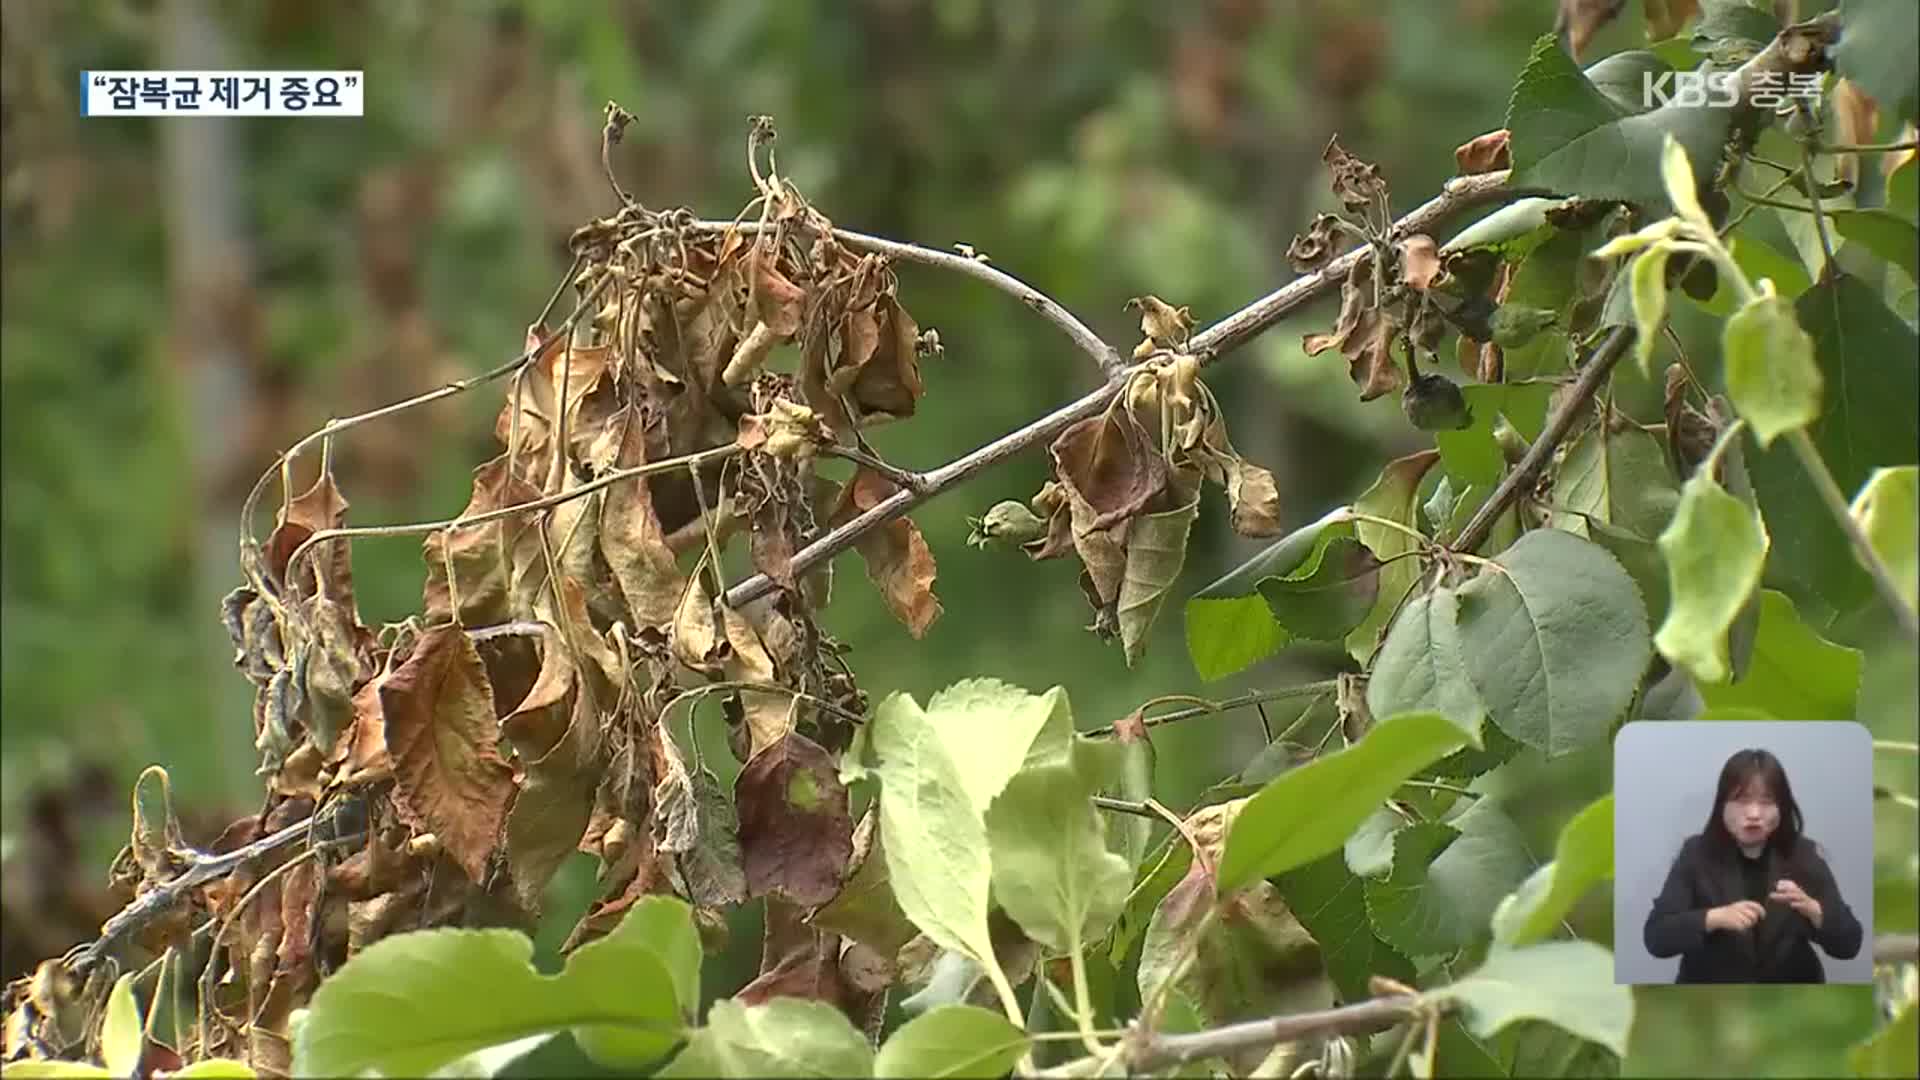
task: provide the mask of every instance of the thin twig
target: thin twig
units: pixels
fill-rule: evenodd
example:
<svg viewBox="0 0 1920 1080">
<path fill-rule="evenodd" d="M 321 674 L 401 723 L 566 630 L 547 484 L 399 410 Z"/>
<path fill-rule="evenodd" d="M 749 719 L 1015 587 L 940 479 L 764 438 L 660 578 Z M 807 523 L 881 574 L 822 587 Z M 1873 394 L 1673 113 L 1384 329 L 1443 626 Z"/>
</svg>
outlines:
<svg viewBox="0 0 1920 1080">
<path fill-rule="evenodd" d="M 1633 327 L 1621 326 L 1613 329 L 1588 359 L 1568 394 L 1522 459 L 1508 474 L 1462 529 L 1452 546 L 1457 551 L 1470 552 L 1486 541 L 1500 515 L 1534 485 L 1541 471 L 1551 460 L 1559 444 L 1572 429 L 1633 339 Z"/>
<path fill-rule="evenodd" d="M 1110 375 L 1105 385 L 1004 436 L 923 475 L 926 482 L 921 491 L 902 489 L 805 546 L 792 557 L 792 571 L 798 576 L 838 554 L 875 529 L 986 468 L 1050 440 L 1076 421 L 1100 414 L 1119 393 L 1132 367 L 1111 368 L 1108 358 L 1116 352 L 1050 300 L 1025 301 L 1059 327 Z M 1368 248 L 1362 247 L 1336 258 L 1320 271 L 1297 278 L 1192 337 L 1188 348 L 1206 364 L 1219 359 L 1315 299 L 1338 288 L 1353 265 Z M 1507 171 L 1453 179 L 1442 194 L 1409 213 L 1393 226 L 1392 236 L 1426 232 L 1461 210 L 1534 194 L 1533 190 L 1507 187 Z M 951 254 L 835 230 L 836 238 L 908 260 L 943 266 L 956 259 L 955 268 L 1025 298 L 1032 290 L 987 265 Z M 731 587 L 723 600 L 735 609 L 773 591 L 777 585 L 763 573 Z M 721 223 L 702 223 L 709 227 L 723 227 Z"/>
<path fill-rule="evenodd" d="M 1233 1024 L 1206 1031 L 1181 1034 L 1148 1034 L 1130 1046 L 1128 1064 L 1134 1074 L 1150 1073 L 1174 1065 L 1212 1057 L 1220 1057 L 1314 1036 L 1372 1033 L 1391 1029 L 1419 1014 L 1420 998 L 1413 995 L 1391 995 L 1330 1009 L 1279 1016 Z"/>
<path fill-rule="evenodd" d="M 1278 689 L 1253 691 L 1217 701 L 1205 701 L 1193 707 L 1142 719 L 1143 726 L 1149 728 L 1206 715 L 1214 715 L 1238 708 L 1257 706 L 1263 703 L 1322 694 L 1335 690 L 1335 680 L 1322 680 Z M 1112 736 L 1116 725 L 1107 725 L 1080 733 L 1088 738 Z"/>
</svg>

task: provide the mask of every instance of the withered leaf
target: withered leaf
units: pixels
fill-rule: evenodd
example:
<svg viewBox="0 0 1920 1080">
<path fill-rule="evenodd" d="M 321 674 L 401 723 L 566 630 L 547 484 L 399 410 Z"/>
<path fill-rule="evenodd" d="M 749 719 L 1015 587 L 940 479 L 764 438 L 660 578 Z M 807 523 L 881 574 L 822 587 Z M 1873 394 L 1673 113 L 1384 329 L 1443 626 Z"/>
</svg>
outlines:
<svg viewBox="0 0 1920 1080">
<path fill-rule="evenodd" d="M 754 310 L 761 322 L 780 338 L 790 337 L 799 330 L 807 293 L 777 269 L 778 252 L 769 242 L 756 243 L 751 260 L 751 298 Z"/>
<path fill-rule="evenodd" d="M 483 882 L 514 793 L 512 771 L 497 752 L 497 723 L 484 665 L 467 634 L 459 626 L 441 625 L 423 631 L 406 662 L 378 684 L 386 744 L 393 762 L 399 798 L 395 802 L 411 825 L 434 833 L 472 881 Z"/>
<path fill-rule="evenodd" d="M 1336 136 L 1330 140 L 1323 153 L 1323 162 L 1328 165 L 1332 175 L 1331 190 L 1348 210 L 1362 210 L 1377 209 L 1380 200 L 1384 200 L 1387 193 L 1387 185 L 1379 173 L 1377 165 L 1365 162 L 1345 151 L 1339 144 Z"/>
<path fill-rule="evenodd" d="M 634 629 L 671 626 L 687 582 L 669 547 L 653 505 L 649 477 L 642 476 L 615 483 L 607 489 L 599 533 L 600 549 L 625 598 Z M 622 470 L 637 467 L 648 461 L 640 410 L 630 406 L 613 422 L 622 433 L 615 465 Z"/>
<path fill-rule="evenodd" d="M 721 661 L 716 649 L 722 639 L 720 625 L 704 577 L 697 575 L 689 581 L 676 610 L 670 637 L 671 651 L 680 663 L 697 672 L 716 675 L 720 673 Z"/>
<path fill-rule="evenodd" d="M 1432 237 L 1425 234 L 1416 234 L 1399 242 L 1398 246 L 1401 259 L 1401 279 L 1403 283 L 1417 290 L 1427 290 L 1442 271 L 1442 265 L 1437 246 Z"/>
<path fill-rule="evenodd" d="M 750 759 L 735 782 L 735 796 L 739 817 L 739 835 L 749 896 L 778 894 L 801 906 L 826 904 L 837 894 L 852 855 L 852 826 L 846 789 L 839 779 L 837 766 L 826 750 L 797 732 L 791 732 Z"/>
<path fill-rule="evenodd" d="M 868 577 L 878 589 L 889 610 L 906 626 L 912 636 L 920 639 L 943 609 L 933 590 L 936 573 L 935 560 L 918 526 L 905 516 L 899 516 L 867 534 L 855 544 L 866 565 Z M 890 480 L 863 465 L 842 489 L 840 501 L 829 521 L 836 527 L 875 507 L 901 489 Z"/>
<path fill-rule="evenodd" d="M 1075 534 L 1106 528 L 1136 514 L 1166 486 L 1167 478 L 1166 462 L 1149 442 L 1143 427 L 1122 409 L 1080 421 L 1063 430 L 1050 446 L 1055 476 L 1071 496 L 1093 511 L 1088 521 L 1075 521 Z"/>
<path fill-rule="evenodd" d="M 275 531 L 268 541 L 269 569 L 277 580 L 284 580 L 291 570 L 299 580 L 290 582 L 296 595 L 305 596 L 314 594 L 308 583 L 318 578 L 319 593 L 336 602 L 351 605 L 353 601 L 350 547 L 344 540 L 325 542 L 310 550 L 300 568 L 289 567 L 286 562 L 298 545 L 314 533 L 343 527 L 350 504 L 336 486 L 330 467 L 324 463 L 322 471 L 309 489 L 289 502 Z"/>
<path fill-rule="evenodd" d="M 701 906 L 723 908 L 743 902 L 748 895 L 736 814 L 728 793 L 711 771 L 701 766 L 693 772 L 691 778 L 697 817 L 697 833 L 693 847 L 677 856 L 678 864 L 687 882 L 691 901 Z"/>
<path fill-rule="evenodd" d="M 1510 130 L 1503 128 L 1479 136 L 1461 145 L 1454 150 L 1459 175 L 1466 176 L 1481 174 L 1511 167 Z"/>
<path fill-rule="evenodd" d="M 1156 296 L 1148 295 L 1129 299 L 1125 306 L 1129 310 L 1139 310 L 1141 314 L 1140 329 L 1147 341 L 1160 348 L 1173 348 L 1184 345 L 1195 325 L 1190 309 L 1185 306 L 1176 308 Z"/>
<path fill-rule="evenodd" d="M 443 530 L 430 534 L 422 544 L 427 571 L 424 593 L 424 614 L 429 622 L 455 621 L 468 626 L 484 626 L 509 621 L 517 614 L 508 596 L 516 558 L 531 562 L 538 557 L 540 545 L 531 514 L 517 514 L 472 527 Z M 461 517 L 471 517 L 538 499 L 541 492 L 530 483 L 509 471 L 509 456 L 504 454 L 475 469 L 471 498 Z"/>
<path fill-rule="evenodd" d="M 1286 254 L 1289 265 L 1297 273 L 1303 274 L 1316 271 L 1331 261 L 1339 245 L 1339 218 L 1334 215 L 1322 213 L 1315 216 L 1307 232 L 1293 237 Z"/>
<path fill-rule="evenodd" d="M 1127 664 L 1132 667 L 1144 652 L 1150 630 L 1183 565 L 1188 538 L 1198 511 L 1198 496 L 1177 509 L 1135 517 L 1127 533 L 1125 563 L 1116 604 L 1118 627 Z"/>
<path fill-rule="evenodd" d="M 604 757 L 599 721 L 586 696 L 575 690 L 560 702 L 528 711 L 516 710 L 515 720 L 525 722 L 502 730 L 513 743 L 524 774 L 505 824 L 506 859 L 516 897 L 526 911 L 538 915 L 546 886 L 563 861 L 576 850 L 586 830 Z M 560 727 L 556 740 L 548 742 L 551 727 Z M 570 704 L 571 722 L 565 720 Z"/>
<path fill-rule="evenodd" d="M 891 293 L 883 293 L 876 302 L 875 311 L 879 321 L 877 342 L 870 357 L 858 367 L 849 395 L 864 414 L 904 418 L 913 415 L 924 389 L 918 358 L 919 326 Z"/>
<path fill-rule="evenodd" d="M 1306 356 L 1315 356 L 1331 348 L 1345 348 L 1348 341 L 1359 331 L 1363 316 L 1373 309 L 1374 303 L 1371 276 L 1371 251 L 1363 253 L 1350 269 L 1341 290 L 1341 306 L 1334 331 L 1303 335 L 1302 347 Z"/>
</svg>

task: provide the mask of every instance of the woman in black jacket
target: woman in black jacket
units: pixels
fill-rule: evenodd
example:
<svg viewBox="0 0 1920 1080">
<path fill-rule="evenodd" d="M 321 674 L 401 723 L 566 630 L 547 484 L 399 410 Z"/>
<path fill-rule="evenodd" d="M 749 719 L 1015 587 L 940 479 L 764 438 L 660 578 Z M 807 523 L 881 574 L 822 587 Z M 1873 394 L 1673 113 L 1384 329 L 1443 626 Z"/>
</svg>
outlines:
<svg viewBox="0 0 1920 1080">
<path fill-rule="evenodd" d="M 1814 943 L 1837 960 L 1856 956 L 1864 940 L 1861 924 L 1846 904 L 1817 845 L 1802 834 L 1803 819 L 1780 761 L 1768 751 L 1750 748 L 1733 754 L 1722 767 L 1712 811 L 1702 831 L 1686 839 L 1646 920 L 1643 937 L 1649 953 L 1657 957 L 1681 956 L 1677 983 L 1824 983 L 1825 973 Z"/>
</svg>

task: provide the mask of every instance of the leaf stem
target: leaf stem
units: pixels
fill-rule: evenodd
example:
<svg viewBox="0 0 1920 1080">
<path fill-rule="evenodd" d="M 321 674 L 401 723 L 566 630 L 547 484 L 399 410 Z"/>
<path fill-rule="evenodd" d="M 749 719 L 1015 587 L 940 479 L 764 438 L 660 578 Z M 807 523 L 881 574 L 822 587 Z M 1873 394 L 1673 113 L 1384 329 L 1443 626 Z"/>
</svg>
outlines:
<svg viewBox="0 0 1920 1080">
<path fill-rule="evenodd" d="M 1423 547 L 1431 547 L 1433 542 L 1422 533 L 1400 522 L 1347 508 L 1343 510 L 1341 516 L 1346 519 L 1375 525 L 1405 534 Z"/>
<path fill-rule="evenodd" d="M 1891 143 L 1871 144 L 1856 144 L 1822 145 L 1818 147 L 1819 152 L 1828 154 L 1845 153 L 1880 153 L 1913 151 L 1920 150 L 1920 140 L 1906 140 Z"/>
<path fill-rule="evenodd" d="M 1411 786 L 1443 791 L 1475 799 L 1482 797 L 1482 793 L 1477 792 L 1465 787 L 1440 781 L 1415 779 L 1409 779 L 1402 782 L 1402 786 Z"/>
<path fill-rule="evenodd" d="M 1091 1054 L 1098 1055 L 1105 1053 L 1105 1049 L 1094 1035 L 1093 1014 L 1082 944 L 1077 940 L 1071 941 L 1069 955 L 1075 994 L 1075 1018 L 1082 1037 L 1083 1044 Z"/>
<path fill-rule="evenodd" d="M 1920 615 L 1907 605 L 1889 570 L 1853 516 L 1844 495 L 1810 436 L 1801 428 L 1788 433 L 1787 438 L 1824 502 L 1851 543 L 1859 561 L 1869 574 L 1882 599 L 1892 611 L 1905 634 L 1911 639 L 1920 640 Z"/>
<path fill-rule="evenodd" d="M 1202 716 L 1213 715 L 1240 708 L 1300 697 L 1315 696 L 1333 691 L 1335 687 L 1335 680 L 1322 680 L 1283 688 L 1255 691 L 1215 701 L 1183 695 L 1176 699 L 1193 700 L 1200 703 L 1193 707 L 1143 719 L 1142 724 L 1149 728 Z M 1080 732 L 1090 738 L 1111 737 L 1114 731 L 1113 724 Z M 1153 701 L 1169 700 L 1164 697 Z"/>
<path fill-rule="evenodd" d="M 1874 749 L 1907 754 L 1920 754 L 1920 743 L 1891 740 L 1874 740 L 1873 745 Z"/>
</svg>

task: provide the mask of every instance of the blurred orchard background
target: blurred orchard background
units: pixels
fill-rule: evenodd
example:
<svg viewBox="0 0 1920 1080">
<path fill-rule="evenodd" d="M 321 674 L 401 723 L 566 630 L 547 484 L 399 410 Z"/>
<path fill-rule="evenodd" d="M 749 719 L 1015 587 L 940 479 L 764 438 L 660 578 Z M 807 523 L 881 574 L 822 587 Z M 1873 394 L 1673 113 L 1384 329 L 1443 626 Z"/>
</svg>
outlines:
<svg viewBox="0 0 1920 1080">
<path fill-rule="evenodd" d="M 1288 279 L 1287 241 L 1332 200 L 1318 159 L 1330 136 L 1384 169 L 1397 215 L 1425 200 L 1455 171 L 1453 147 L 1502 124 L 1512 80 L 1555 14 L 1550 0 L 1196 0 L 1192 4 L 1009 0 L 338 2 L 292 0 L 8 0 L 0 9 L 0 125 L 5 141 L 0 398 L 4 454 L 0 967 L 9 979 L 88 937 L 116 907 L 106 869 L 126 835 L 129 784 L 148 762 L 167 766 L 192 842 L 259 806 L 248 684 L 234 668 L 217 601 L 237 583 L 238 502 L 278 451 L 322 423 L 480 372 L 511 358 L 568 263 L 568 233 L 616 206 L 598 160 L 602 104 L 614 99 L 637 117 L 612 159 L 621 183 L 644 203 L 730 218 L 752 193 L 743 153 L 749 114 L 775 118 L 780 169 L 839 225 L 940 248 L 963 242 L 1055 297 L 1122 349 L 1139 337 L 1125 300 L 1149 292 L 1190 307 L 1203 327 Z M 924 696 L 967 674 L 993 675 L 1035 690 L 1063 684 L 1083 725 L 1107 724 L 1154 696 L 1185 692 L 1215 696 L 1332 673 L 1343 654 L 1296 647 L 1228 683 L 1198 683 L 1170 608 L 1139 668 L 1088 632 L 1074 563 L 966 547 L 966 516 L 1037 490 L 1046 464 L 1036 452 L 995 469 L 916 512 L 937 559 L 944 615 L 915 643 L 867 588 L 842 588 L 825 614 L 874 702 L 897 688 Z M 1331 299 L 1274 329 L 1209 376 L 1229 410 L 1237 449 L 1276 471 L 1289 526 L 1306 523 L 1362 491 L 1384 461 L 1422 445 L 1391 397 L 1362 406 L 1338 356 L 1304 357 L 1300 335 L 1332 321 Z M 874 434 L 885 456 L 916 468 L 940 464 L 1094 386 L 1091 366 L 1021 305 L 975 282 L 906 265 L 901 294 L 944 343 L 920 417 Z M 1867 987 L 1641 992 L 1629 1075 L 1831 1075 L 1871 1025 Z M 451 517 L 463 506 L 472 467 L 493 455 L 497 393 L 484 391 L 357 430 L 334 451 L 352 525 Z M 169 122 L 81 118 L 74 94 L 84 68 L 364 69 L 365 117 Z M 1544 762 L 1529 752 L 1481 783 L 1503 793 L 1543 859 L 1564 816 L 1610 788 L 1611 760 L 1600 751 Z M 1258 718 L 1243 711 L 1158 728 L 1159 798 L 1179 809 L 1261 746 Z M 369 627 L 418 611 L 424 569 L 417 538 L 356 545 L 355 587 Z M 1852 630 L 1867 653 L 1861 717 L 1878 731 L 1913 730 L 1915 661 L 1894 636 Z M 1258 549 L 1209 512 L 1198 523 L 1175 604 Z M 1912 814 L 1879 814 L 1883 858 L 1911 855 Z M 1640 19 L 1621 18 L 1587 49 L 1588 60 L 1639 44 Z M 1581 934 L 1610 941 L 1610 905 L 1600 892 L 1575 913 Z"/>
</svg>

